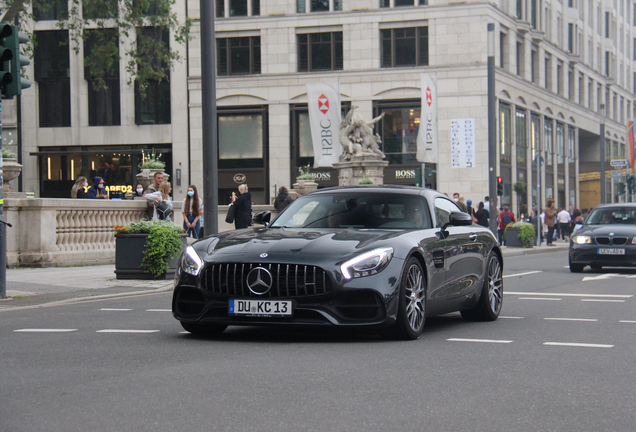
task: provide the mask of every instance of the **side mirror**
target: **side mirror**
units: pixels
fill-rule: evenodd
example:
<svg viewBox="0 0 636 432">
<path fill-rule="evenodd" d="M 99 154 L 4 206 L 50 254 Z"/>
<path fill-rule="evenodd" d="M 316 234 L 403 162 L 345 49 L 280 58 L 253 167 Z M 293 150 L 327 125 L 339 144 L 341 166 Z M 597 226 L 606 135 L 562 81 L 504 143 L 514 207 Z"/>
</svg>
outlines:
<svg viewBox="0 0 636 432">
<path fill-rule="evenodd" d="M 449 224 L 453 226 L 468 226 L 472 225 L 472 217 L 468 214 L 464 212 L 451 212 L 449 219 Z"/>
<path fill-rule="evenodd" d="M 254 223 L 259 224 L 265 225 L 269 224 L 269 223 L 271 219 L 271 212 L 269 211 L 262 211 L 254 215 L 253 219 Z"/>
</svg>

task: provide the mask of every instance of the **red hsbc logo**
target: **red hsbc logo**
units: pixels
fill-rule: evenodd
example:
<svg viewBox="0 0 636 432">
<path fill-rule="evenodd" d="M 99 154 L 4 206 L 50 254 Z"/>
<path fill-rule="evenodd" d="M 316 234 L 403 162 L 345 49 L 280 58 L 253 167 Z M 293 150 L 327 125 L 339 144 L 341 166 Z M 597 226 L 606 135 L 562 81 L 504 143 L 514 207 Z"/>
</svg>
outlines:
<svg viewBox="0 0 636 432">
<path fill-rule="evenodd" d="M 431 106 L 432 102 L 432 93 L 429 86 L 428 88 L 427 86 L 426 93 L 426 100 L 429 107 Z"/>
<path fill-rule="evenodd" d="M 323 94 L 321 94 L 318 99 L 318 105 L 319 111 L 320 111 L 324 114 L 326 114 L 329 110 L 329 101 L 328 97 Z"/>
</svg>

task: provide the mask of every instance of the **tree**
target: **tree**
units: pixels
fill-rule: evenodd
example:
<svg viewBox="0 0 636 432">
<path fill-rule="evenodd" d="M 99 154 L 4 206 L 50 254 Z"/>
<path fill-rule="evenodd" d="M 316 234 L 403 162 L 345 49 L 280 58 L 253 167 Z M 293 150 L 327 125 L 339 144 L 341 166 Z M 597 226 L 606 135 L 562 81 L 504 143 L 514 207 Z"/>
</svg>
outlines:
<svg viewBox="0 0 636 432">
<path fill-rule="evenodd" d="M 38 42 L 35 34 L 25 27 L 30 20 L 37 20 L 41 18 L 58 20 L 58 28 L 68 30 L 71 47 L 76 54 L 80 54 L 80 46 L 84 46 L 84 63 L 95 91 L 107 88 L 106 80 L 117 66 L 120 60 L 120 45 L 124 47 L 124 56 L 126 60 L 126 69 L 129 75 L 128 85 L 136 83 L 143 98 L 149 82 L 169 80 L 170 71 L 175 63 L 183 60 L 183 56 L 170 46 L 167 36 L 171 31 L 176 41 L 183 45 L 190 37 L 191 19 L 187 17 L 184 23 L 180 23 L 173 9 L 176 0 L 70 0 L 70 4 L 67 0 L 0 0 L 0 10 L 5 12 L 1 20 L 15 23 L 30 35 L 31 41 L 29 56 L 33 54 L 33 48 Z"/>
</svg>

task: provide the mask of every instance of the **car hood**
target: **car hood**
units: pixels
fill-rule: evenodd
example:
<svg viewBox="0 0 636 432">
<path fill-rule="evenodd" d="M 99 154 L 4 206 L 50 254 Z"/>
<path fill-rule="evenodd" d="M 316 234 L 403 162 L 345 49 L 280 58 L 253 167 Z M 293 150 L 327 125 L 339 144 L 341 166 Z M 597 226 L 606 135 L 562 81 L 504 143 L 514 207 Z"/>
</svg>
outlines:
<svg viewBox="0 0 636 432">
<path fill-rule="evenodd" d="M 628 225 L 613 224 L 609 225 L 585 225 L 574 233 L 576 235 L 603 236 L 626 236 L 631 237 L 636 235 L 636 225 Z"/>
<path fill-rule="evenodd" d="M 381 231 L 375 230 L 371 231 L 352 229 L 302 229 L 280 228 L 255 228 L 222 233 L 202 240 L 193 244 L 196 250 L 207 261 L 258 261 L 263 258 L 262 254 L 267 254 L 268 261 L 275 262 L 313 262 L 327 260 L 334 262 L 363 250 L 390 245 L 390 239 L 404 235 L 409 232 Z"/>
</svg>

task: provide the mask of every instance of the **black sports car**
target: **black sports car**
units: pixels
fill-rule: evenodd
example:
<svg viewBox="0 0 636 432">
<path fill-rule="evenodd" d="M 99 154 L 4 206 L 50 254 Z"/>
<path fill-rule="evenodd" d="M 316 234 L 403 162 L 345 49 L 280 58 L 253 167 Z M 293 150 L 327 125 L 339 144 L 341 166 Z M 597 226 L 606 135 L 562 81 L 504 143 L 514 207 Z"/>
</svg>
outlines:
<svg viewBox="0 0 636 432">
<path fill-rule="evenodd" d="M 606 204 L 597 206 L 586 219 L 582 227 L 573 233 L 570 240 L 569 255 L 569 267 L 571 272 L 582 272 L 586 265 L 590 265 L 593 270 L 600 270 L 604 266 L 621 267 L 636 266 L 636 203 L 623 203 L 621 204 Z"/>
<path fill-rule="evenodd" d="M 229 325 L 256 325 L 291 324 L 341 326 L 377 326 L 402 339 L 416 339 L 422 332 L 426 317 L 458 311 L 467 319 L 495 320 L 500 313 L 503 297 L 503 262 L 499 244 L 489 230 L 472 223 L 472 219 L 445 196 L 435 191 L 411 187 L 381 186 L 324 189 L 298 198 L 269 224 L 270 212 L 261 212 L 253 219 L 264 226 L 217 234 L 195 242 L 183 253 L 176 276 L 172 307 L 174 316 L 187 331 L 194 333 L 221 333 Z"/>
</svg>

